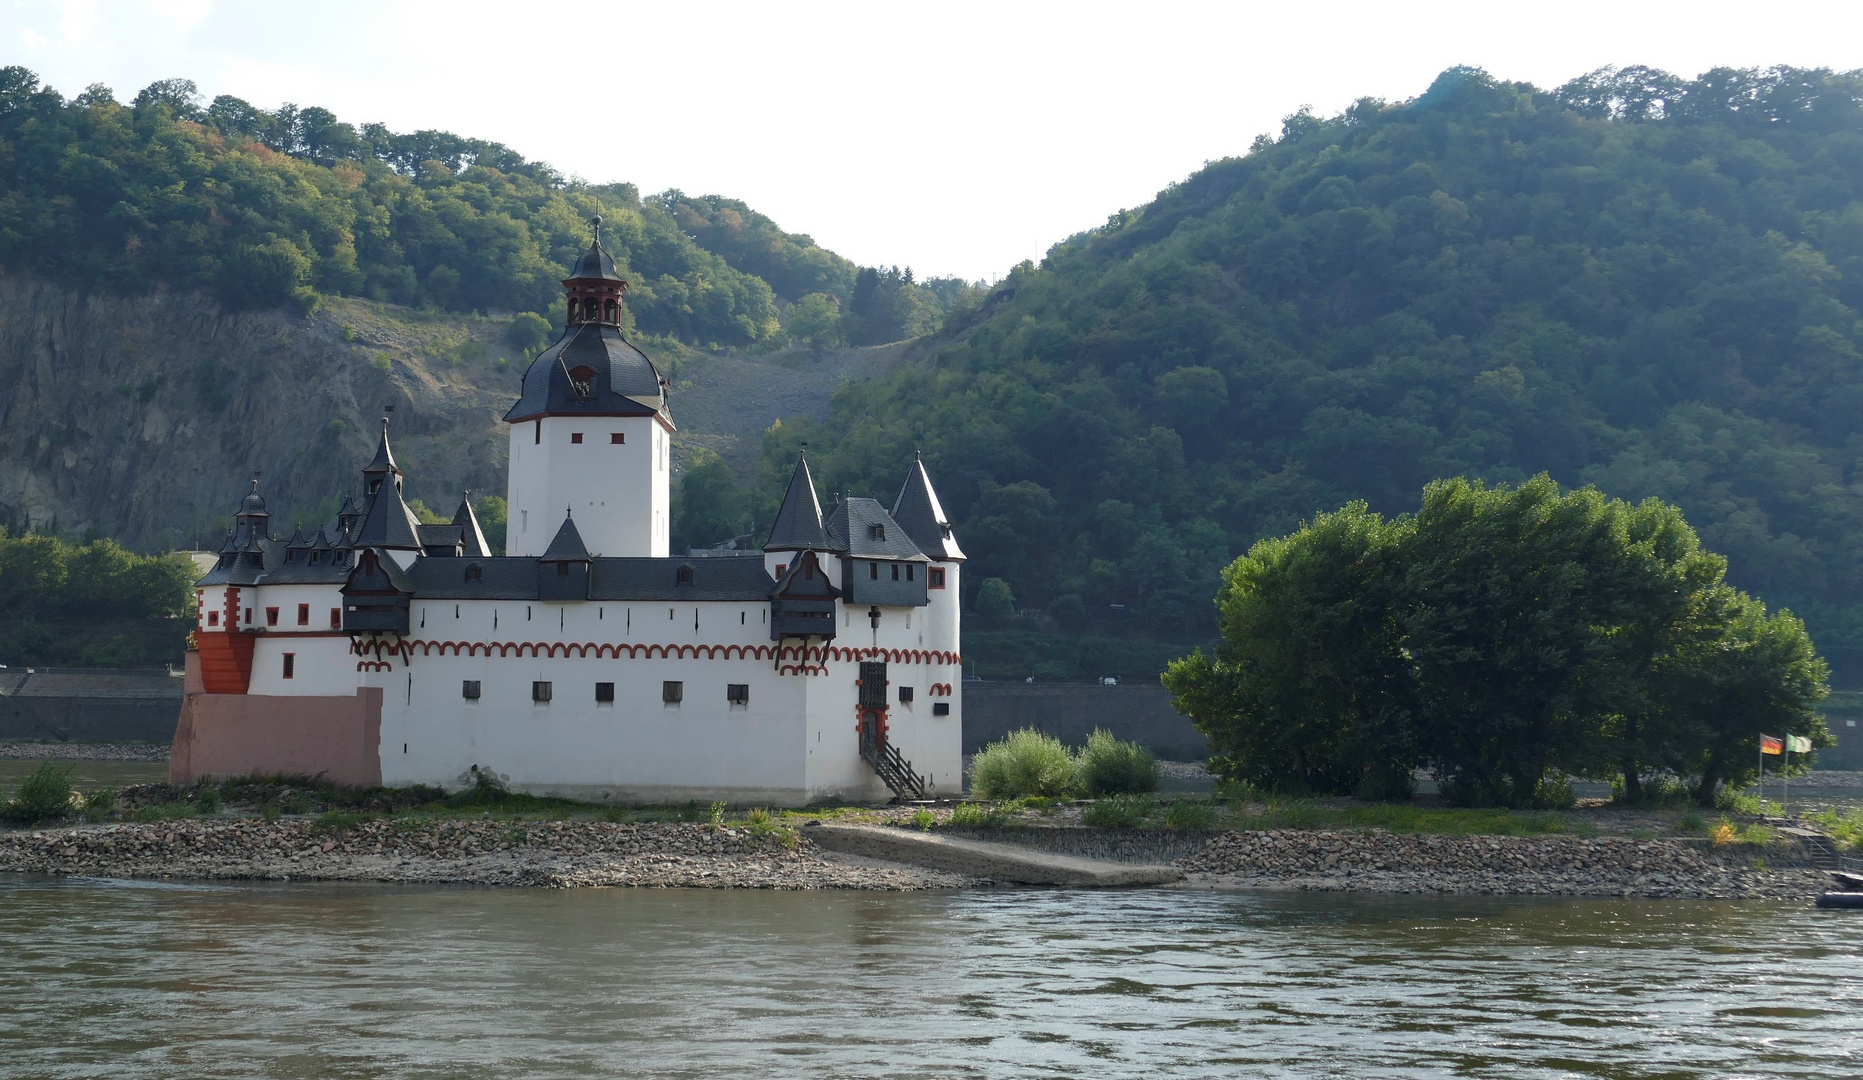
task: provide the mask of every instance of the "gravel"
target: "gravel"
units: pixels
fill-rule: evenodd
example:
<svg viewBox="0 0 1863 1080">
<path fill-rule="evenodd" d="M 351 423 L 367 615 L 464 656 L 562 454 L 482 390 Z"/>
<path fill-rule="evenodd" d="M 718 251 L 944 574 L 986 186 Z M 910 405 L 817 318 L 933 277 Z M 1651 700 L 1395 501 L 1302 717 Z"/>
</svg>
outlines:
<svg viewBox="0 0 1863 1080">
<path fill-rule="evenodd" d="M 1179 860 L 1195 885 L 1282 888 L 1305 890 L 1404 893 L 1739 898 L 1749 897 L 1810 898 L 1833 887 L 1826 872 L 1798 867 L 1756 868 L 1754 851 L 1742 844 L 1718 848 L 1706 844 L 1624 838 L 1446 836 L 1280 830 L 1230 833 L 1212 838 L 1199 855 Z"/>
<path fill-rule="evenodd" d="M 70 760 L 164 762 L 170 758 L 170 744 L 119 743 L 0 742 L 0 760 Z"/>
<path fill-rule="evenodd" d="M 331 829 L 307 820 L 183 820 L 0 832 L 0 871 L 70 875 L 158 878 L 376 881 L 560 887 L 591 886 L 902 890 L 961 886 L 969 881 L 956 875 L 829 855 L 803 840 L 788 849 L 782 836 L 680 823 L 646 823 L 370 820 L 346 829 Z"/>
</svg>

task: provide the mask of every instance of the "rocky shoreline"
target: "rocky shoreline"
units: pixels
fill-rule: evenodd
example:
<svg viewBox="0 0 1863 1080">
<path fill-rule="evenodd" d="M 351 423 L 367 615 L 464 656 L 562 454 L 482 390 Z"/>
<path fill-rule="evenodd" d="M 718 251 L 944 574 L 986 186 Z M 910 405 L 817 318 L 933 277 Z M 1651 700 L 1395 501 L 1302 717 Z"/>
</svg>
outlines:
<svg viewBox="0 0 1863 1080">
<path fill-rule="evenodd" d="M 1747 845 L 1714 846 L 1657 839 L 1550 836 L 1523 837 L 1416 835 L 1278 830 L 1227 834 L 1212 839 L 1201 854 L 1179 861 L 1195 885 L 1389 893 L 1597 896 L 1668 898 L 1811 898 L 1833 887 L 1826 871 L 1800 866 L 1770 866 Z M 1805 862 L 1803 855 L 1785 851 L 1783 862 Z"/>
<path fill-rule="evenodd" d="M 115 743 L 75 743 L 0 741 L 0 760 L 23 760 L 167 762 L 172 748 L 169 744 L 121 742 Z"/>
<path fill-rule="evenodd" d="M 597 886 L 900 890 L 988 885 L 987 877 L 882 862 L 826 851 L 807 841 L 808 829 L 723 827 L 702 824 L 383 818 L 347 823 L 232 817 L 93 825 L 0 832 L 0 872 L 147 878 L 354 881 L 560 887 Z M 1024 843 L 1005 830 L 991 830 L 990 840 L 1037 849 L 1116 847 L 1118 861 L 1142 860 L 1155 843 L 1157 860 L 1185 870 L 1190 887 L 1425 894 L 1810 899 L 1830 887 L 1828 876 L 1785 849 L 1767 867 L 1751 847 L 1616 837 L 1417 835 L 1284 829 L 1199 836 L 1069 828 L 1029 830 Z"/>
</svg>

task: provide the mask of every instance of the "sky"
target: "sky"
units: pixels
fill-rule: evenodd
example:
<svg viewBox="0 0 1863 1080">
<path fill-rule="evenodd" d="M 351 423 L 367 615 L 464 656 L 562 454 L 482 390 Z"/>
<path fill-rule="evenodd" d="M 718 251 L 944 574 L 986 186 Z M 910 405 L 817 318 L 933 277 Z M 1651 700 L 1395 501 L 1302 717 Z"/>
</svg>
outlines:
<svg viewBox="0 0 1863 1080">
<path fill-rule="evenodd" d="M 0 64 L 23 64 L 69 97 L 98 82 L 125 101 L 156 78 L 192 78 L 207 97 L 228 92 L 261 107 L 322 105 L 354 124 L 380 120 L 396 131 L 435 128 L 495 141 L 591 182 L 632 181 L 646 194 L 670 188 L 736 198 L 860 264 L 911 266 L 918 275 L 992 279 L 1219 158 L 1237 155 L 1303 104 L 1326 116 L 1367 95 L 1397 102 L 1420 94 L 1441 70 L 1461 63 L 1548 88 L 1605 65 L 1649 64 L 1689 78 L 1713 66 L 1863 67 L 1863 3 L 1755 2 L 1368 3 L 970 2 L 904 4 L 805 2 L 551 5 L 393 0 L 268 3 L 223 0 L 0 0 Z"/>
</svg>

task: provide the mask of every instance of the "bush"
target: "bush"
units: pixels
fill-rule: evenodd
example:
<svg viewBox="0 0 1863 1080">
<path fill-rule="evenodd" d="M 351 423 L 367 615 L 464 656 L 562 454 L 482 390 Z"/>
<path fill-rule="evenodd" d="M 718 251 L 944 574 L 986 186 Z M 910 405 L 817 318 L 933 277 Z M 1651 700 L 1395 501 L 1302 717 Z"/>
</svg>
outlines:
<svg viewBox="0 0 1863 1080">
<path fill-rule="evenodd" d="M 1157 788 L 1160 772 L 1156 758 L 1149 750 L 1139 744 L 1120 740 L 1104 729 L 1095 729 L 1078 758 L 1078 773 L 1080 781 L 1090 795 L 1097 797 L 1112 795 L 1149 793 Z"/>
<path fill-rule="evenodd" d="M 35 824 L 64 816 L 72 809 L 74 792 L 70 780 L 70 769 L 46 761 L 22 780 L 14 797 L 5 807 L 5 816 L 10 820 L 24 824 Z"/>
<path fill-rule="evenodd" d="M 970 828 L 997 828 L 1005 826 L 1008 822 L 1008 815 L 999 809 L 974 802 L 962 802 L 953 809 L 950 824 L 955 827 Z"/>
<path fill-rule="evenodd" d="M 1179 800 L 1173 802 L 1166 808 L 1165 823 L 1167 828 L 1175 830 L 1201 831 L 1211 829 L 1214 825 L 1217 817 L 1215 805 L 1201 800 Z"/>
<path fill-rule="evenodd" d="M 973 760 L 970 771 L 971 793 L 979 798 L 1000 799 L 1033 796 L 1071 796 L 1079 790 L 1078 768 L 1073 756 L 1059 740 L 1031 728 L 1010 732 L 1003 740 L 987 745 Z"/>
<path fill-rule="evenodd" d="M 85 797 L 85 808 L 87 812 L 101 814 L 109 813 L 115 809 L 117 804 L 117 792 L 115 788 L 106 786 L 94 789 Z"/>
<path fill-rule="evenodd" d="M 196 805 L 200 813 L 209 815 L 218 814 L 222 808 L 222 791 L 217 785 L 208 785 L 200 788 L 196 797 Z"/>
<path fill-rule="evenodd" d="M 1155 805 L 1148 799 L 1124 795 L 1097 800 L 1083 812 L 1082 822 L 1090 826 L 1105 828 L 1135 828 L 1141 826 Z"/>
</svg>

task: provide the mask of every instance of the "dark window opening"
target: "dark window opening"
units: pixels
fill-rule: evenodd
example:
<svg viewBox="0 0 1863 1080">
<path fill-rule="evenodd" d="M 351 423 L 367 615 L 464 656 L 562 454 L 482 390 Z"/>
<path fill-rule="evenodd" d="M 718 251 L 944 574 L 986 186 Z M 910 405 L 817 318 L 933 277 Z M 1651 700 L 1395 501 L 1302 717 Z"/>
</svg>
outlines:
<svg viewBox="0 0 1863 1080">
<path fill-rule="evenodd" d="M 462 680 L 462 697 L 466 700 L 479 700 L 481 696 L 481 682 L 477 680 Z"/>
<path fill-rule="evenodd" d="M 310 619 L 308 603 L 298 604 L 297 611 L 297 624 L 300 626 L 308 626 Z"/>
<path fill-rule="evenodd" d="M 569 564 L 566 562 L 560 562 L 556 564 L 557 576 L 568 576 L 569 572 Z"/>
<path fill-rule="evenodd" d="M 282 659 L 282 678 L 287 679 L 293 679 L 295 672 L 295 654 L 288 652 L 283 654 Z"/>
<path fill-rule="evenodd" d="M 540 445 L 541 441 L 541 418 L 535 422 L 534 433 L 534 445 Z"/>
<path fill-rule="evenodd" d="M 268 607 L 266 610 L 266 624 L 268 627 L 278 625 L 279 619 L 279 608 L 275 607 Z"/>
<path fill-rule="evenodd" d="M 610 440 L 611 444 L 619 445 L 625 443 L 625 433 L 619 432 L 615 432 L 610 434 Z"/>
<path fill-rule="evenodd" d="M 727 700 L 730 705 L 748 705 L 749 684 L 727 684 Z"/>
<path fill-rule="evenodd" d="M 911 686 L 903 686 L 898 689 L 898 700 L 902 703 L 911 703 L 914 699 L 914 688 Z"/>
<path fill-rule="evenodd" d="M 615 701 L 614 682 L 597 682 L 595 686 L 595 701 L 599 704 L 611 704 Z"/>
<path fill-rule="evenodd" d="M 879 564 L 876 562 L 869 564 L 870 574 L 870 579 L 875 580 L 879 580 L 879 571 L 878 573 Z"/>
<path fill-rule="evenodd" d="M 663 703 L 676 704 L 683 701 L 683 681 L 663 681 Z"/>
<path fill-rule="evenodd" d="M 945 578 L 945 570 L 940 567 L 928 568 L 928 588 L 935 589 L 942 589 L 946 587 Z"/>
<path fill-rule="evenodd" d="M 914 581 L 915 566 L 911 564 L 907 564 L 905 569 L 906 581 Z"/>
<path fill-rule="evenodd" d="M 885 709 L 887 702 L 887 666 L 885 662 L 860 662 L 859 669 L 859 707 L 865 709 Z"/>
<path fill-rule="evenodd" d="M 596 373 L 593 369 L 585 365 L 579 365 L 568 372 L 571 382 L 572 390 L 576 397 L 585 399 L 593 396 L 593 382 Z M 580 435 L 576 435 L 572 441 L 580 442 Z"/>
<path fill-rule="evenodd" d="M 934 716 L 948 716 L 950 712 L 950 703 L 940 702 L 934 704 L 932 708 L 932 712 Z"/>
<path fill-rule="evenodd" d="M 893 564 L 892 569 L 892 580 L 896 581 L 900 580 L 900 568 L 899 564 Z"/>
<path fill-rule="evenodd" d="M 219 625 L 219 612 L 208 612 L 207 623 L 210 627 Z"/>
<path fill-rule="evenodd" d="M 341 629 L 342 623 L 341 609 L 334 607 L 330 609 L 330 629 Z"/>
<path fill-rule="evenodd" d="M 583 441 L 583 434 L 579 432 L 571 433 L 571 444 L 581 444 Z"/>
<path fill-rule="evenodd" d="M 552 700 L 553 692 L 552 683 L 548 681 L 534 681 L 532 685 L 532 701 L 538 703 L 547 703 Z"/>
<path fill-rule="evenodd" d="M 869 525 L 869 532 L 872 539 L 885 541 L 885 528 L 883 524 L 879 523 L 874 523 Z"/>
<path fill-rule="evenodd" d="M 464 573 L 464 580 L 467 582 L 477 582 L 482 580 L 483 572 L 483 568 L 477 564 L 471 564 L 466 567 Z"/>
<path fill-rule="evenodd" d="M 676 569 L 676 585 L 689 586 L 694 583 L 694 566 L 683 564 Z"/>
</svg>

